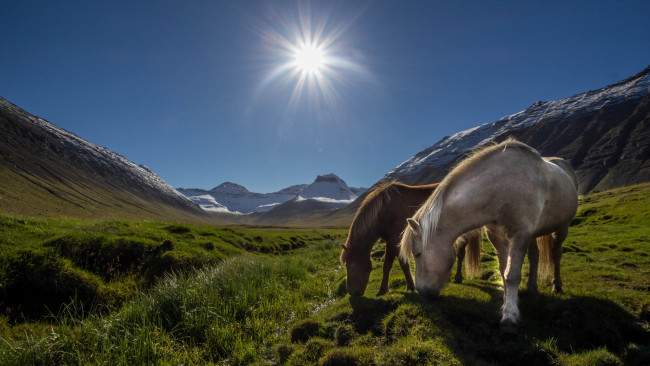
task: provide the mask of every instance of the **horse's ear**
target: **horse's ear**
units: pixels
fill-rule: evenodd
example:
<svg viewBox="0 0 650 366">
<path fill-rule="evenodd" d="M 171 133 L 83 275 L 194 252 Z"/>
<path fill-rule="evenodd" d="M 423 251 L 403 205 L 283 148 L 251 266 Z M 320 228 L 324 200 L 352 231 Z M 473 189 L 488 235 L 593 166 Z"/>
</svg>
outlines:
<svg viewBox="0 0 650 366">
<path fill-rule="evenodd" d="M 415 220 L 411 218 L 407 218 L 407 222 L 410 227 L 415 233 L 419 235 L 421 232 L 421 228 L 418 222 Z"/>
</svg>

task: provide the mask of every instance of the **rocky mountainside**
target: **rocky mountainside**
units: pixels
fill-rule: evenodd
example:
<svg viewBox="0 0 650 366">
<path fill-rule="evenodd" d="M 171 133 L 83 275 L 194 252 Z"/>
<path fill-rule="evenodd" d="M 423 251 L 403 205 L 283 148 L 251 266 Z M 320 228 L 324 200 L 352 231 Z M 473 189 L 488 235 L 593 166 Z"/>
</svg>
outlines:
<svg viewBox="0 0 650 366">
<path fill-rule="evenodd" d="M 577 173 L 581 193 L 650 181 L 650 67 L 637 75 L 601 89 L 580 94 L 561 100 L 546 102 L 537 102 L 524 111 L 503 118 L 497 121 L 466 130 L 445 138 L 400 165 L 386 175 L 384 179 L 395 179 L 412 184 L 420 184 L 438 181 L 443 178 L 454 162 L 471 148 L 492 141 L 499 141 L 512 136 L 536 148 L 543 156 L 558 156 L 569 160 Z"/>
<path fill-rule="evenodd" d="M 0 210 L 15 214 L 47 216 L 66 216 L 99 218 L 108 217 L 123 217 L 193 220 L 206 220 L 209 216 L 194 203 L 168 184 L 160 177 L 144 166 L 138 165 L 107 149 L 89 142 L 44 120 L 28 113 L 0 97 Z"/>
<path fill-rule="evenodd" d="M 198 204 L 206 211 L 239 214 L 247 214 L 271 211 L 268 217 L 274 216 L 278 211 L 273 211 L 288 202 L 306 202 L 297 205 L 306 207 L 310 202 L 315 203 L 318 208 L 337 208 L 348 204 L 364 192 L 366 188 L 349 188 L 344 181 L 334 174 L 327 175 L 319 176 L 310 185 L 302 184 L 291 186 L 274 193 L 256 193 L 248 191 L 245 187 L 231 182 L 226 182 L 208 191 L 199 189 L 190 189 L 178 188 L 179 191 Z"/>
<path fill-rule="evenodd" d="M 559 156 L 570 161 L 577 174 L 580 194 L 650 181 L 650 66 L 636 75 L 604 88 L 575 95 L 565 99 L 546 102 L 538 101 L 523 111 L 446 137 L 418 153 L 388 173 L 382 180 L 396 180 L 408 184 L 426 184 L 440 181 L 460 158 L 472 148 L 494 141 L 499 141 L 512 136 L 535 148 L 544 156 Z M 342 216 L 350 220 L 366 195 L 362 195 L 352 204 L 340 210 L 334 216 L 340 221 Z"/>
</svg>

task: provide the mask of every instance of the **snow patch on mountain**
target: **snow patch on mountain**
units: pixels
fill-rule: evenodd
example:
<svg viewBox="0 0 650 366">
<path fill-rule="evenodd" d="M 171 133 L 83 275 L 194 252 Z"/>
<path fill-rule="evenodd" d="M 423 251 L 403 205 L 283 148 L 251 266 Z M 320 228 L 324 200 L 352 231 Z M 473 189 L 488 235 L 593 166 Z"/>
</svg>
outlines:
<svg viewBox="0 0 650 366">
<path fill-rule="evenodd" d="M 212 196 L 205 194 L 207 195 L 201 195 L 191 196 L 187 197 L 189 198 L 203 209 L 209 212 L 224 213 L 229 213 L 228 208 L 220 204 Z M 234 213 L 239 214 L 238 211 Z"/>
<path fill-rule="evenodd" d="M 445 137 L 433 145 L 421 151 L 389 172 L 383 179 L 392 180 L 412 176 L 426 167 L 436 168 L 446 164 L 475 147 L 492 141 L 494 137 L 527 128 L 545 119 L 552 118 L 570 118 L 573 114 L 593 111 L 609 104 L 618 104 L 627 100 L 637 100 L 650 93 L 650 69 L 646 69 L 642 73 L 617 83 L 597 90 L 575 95 L 565 99 L 547 102 L 538 101 L 525 110 L 508 116 L 503 117 L 495 122 L 485 124 L 459 132 L 450 136 Z"/>
</svg>

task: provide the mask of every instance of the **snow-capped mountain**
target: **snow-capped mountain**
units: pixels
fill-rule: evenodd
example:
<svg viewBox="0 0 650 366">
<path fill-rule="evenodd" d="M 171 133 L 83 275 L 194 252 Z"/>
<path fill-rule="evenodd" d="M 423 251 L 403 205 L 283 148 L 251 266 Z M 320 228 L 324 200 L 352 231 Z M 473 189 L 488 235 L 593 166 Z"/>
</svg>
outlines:
<svg viewBox="0 0 650 366">
<path fill-rule="evenodd" d="M 199 189 L 189 189 L 179 188 L 178 190 L 207 211 L 218 212 L 227 212 L 239 214 L 245 214 L 269 211 L 290 200 L 300 201 L 309 200 L 327 203 L 330 207 L 339 207 L 353 201 L 359 194 L 364 192 L 365 188 L 349 188 L 345 182 L 334 174 L 318 176 L 314 182 L 308 185 L 304 184 L 295 185 L 272 193 L 256 193 L 248 191 L 245 187 L 231 182 L 226 182 L 208 191 Z"/>
<path fill-rule="evenodd" d="M 388 173 L 383 179 L 394 179 L 411 184 L 423 184 L 441 180 L 454 162 L 471 149 L 486 143 L 512 136 L 536 148 L 545 156 L 559 156 L 570 160 L 579 177 L 581 194 L 596 188 L 606 189 L 650 180 L 648 161 L 650 138 L 649 112 L 650 92 L 650 67 L 639 74 L 609 86 L 597 90 L 575 95 L 565 99 L 547 102 L 536 102 L 524 111 L 446 137 L 407 160 Z"/>
<path fill-rule="evenodd" d="M 4 99 L 0 98 L 0 167 L 3 174 L 0 207 L 12 212 L 23 214 L 56 215 L 61 214 L 90 217 L 100 217 L 121 215 L 141 217 L 163 217 L 169 214 L 177 218 L 186 214 L 205 216 L 205 212 L 144 165 L 136 164 L 110 150 L 87 141 L 41 118 L 32 115 Z"/>
<path fill-rule="evenodd" d="M 300 191 L 297 197 L 294 198 L 297 200 L 304 200 L 311 199 L 324 202 L 331 203 L 334 205 L 342 205 L 350 203 L 357 198 L 358 194 L 353 193 L 344 181 L 334 174 L 326 174 L 328 175 L 318 176 L 315 181 Z"/>
</svg>

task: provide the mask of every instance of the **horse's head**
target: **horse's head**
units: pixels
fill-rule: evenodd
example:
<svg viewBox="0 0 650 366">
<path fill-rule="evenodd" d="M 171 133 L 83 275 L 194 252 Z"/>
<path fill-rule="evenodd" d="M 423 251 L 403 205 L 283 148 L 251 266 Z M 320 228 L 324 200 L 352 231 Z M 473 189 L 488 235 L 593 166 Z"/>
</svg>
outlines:
<svg viewBox="0 0 650 366">
<path fill-rule="evenodd" d="M 353 296 L 360 296 L 364 294 L 367 285 L 369 281 L 370 273 L 372 269 L 372 264 L 369 256 L 363 256 L 357 255 L 346 245 L 342 245 L 343 249 L 340 258 L 341 263 L 346 265 L 347 276 L 346 279 L 346 287 L 349 294 Z"/>
<path fill-rule="evenodd" d="M 402 238 L 401 249 L 401 256 L 406 259 L 412 255 L 415 260 L 415 286 L 417 291 L 422 295 L 429 298 L 437 296 L 449 280 L 454 261 L 454 253 L 453 246 L 431 240 L 425 247 L 424 243 L 422 230 L 417 220 L 407 218 L 408 226 Z"/>
</svg>

